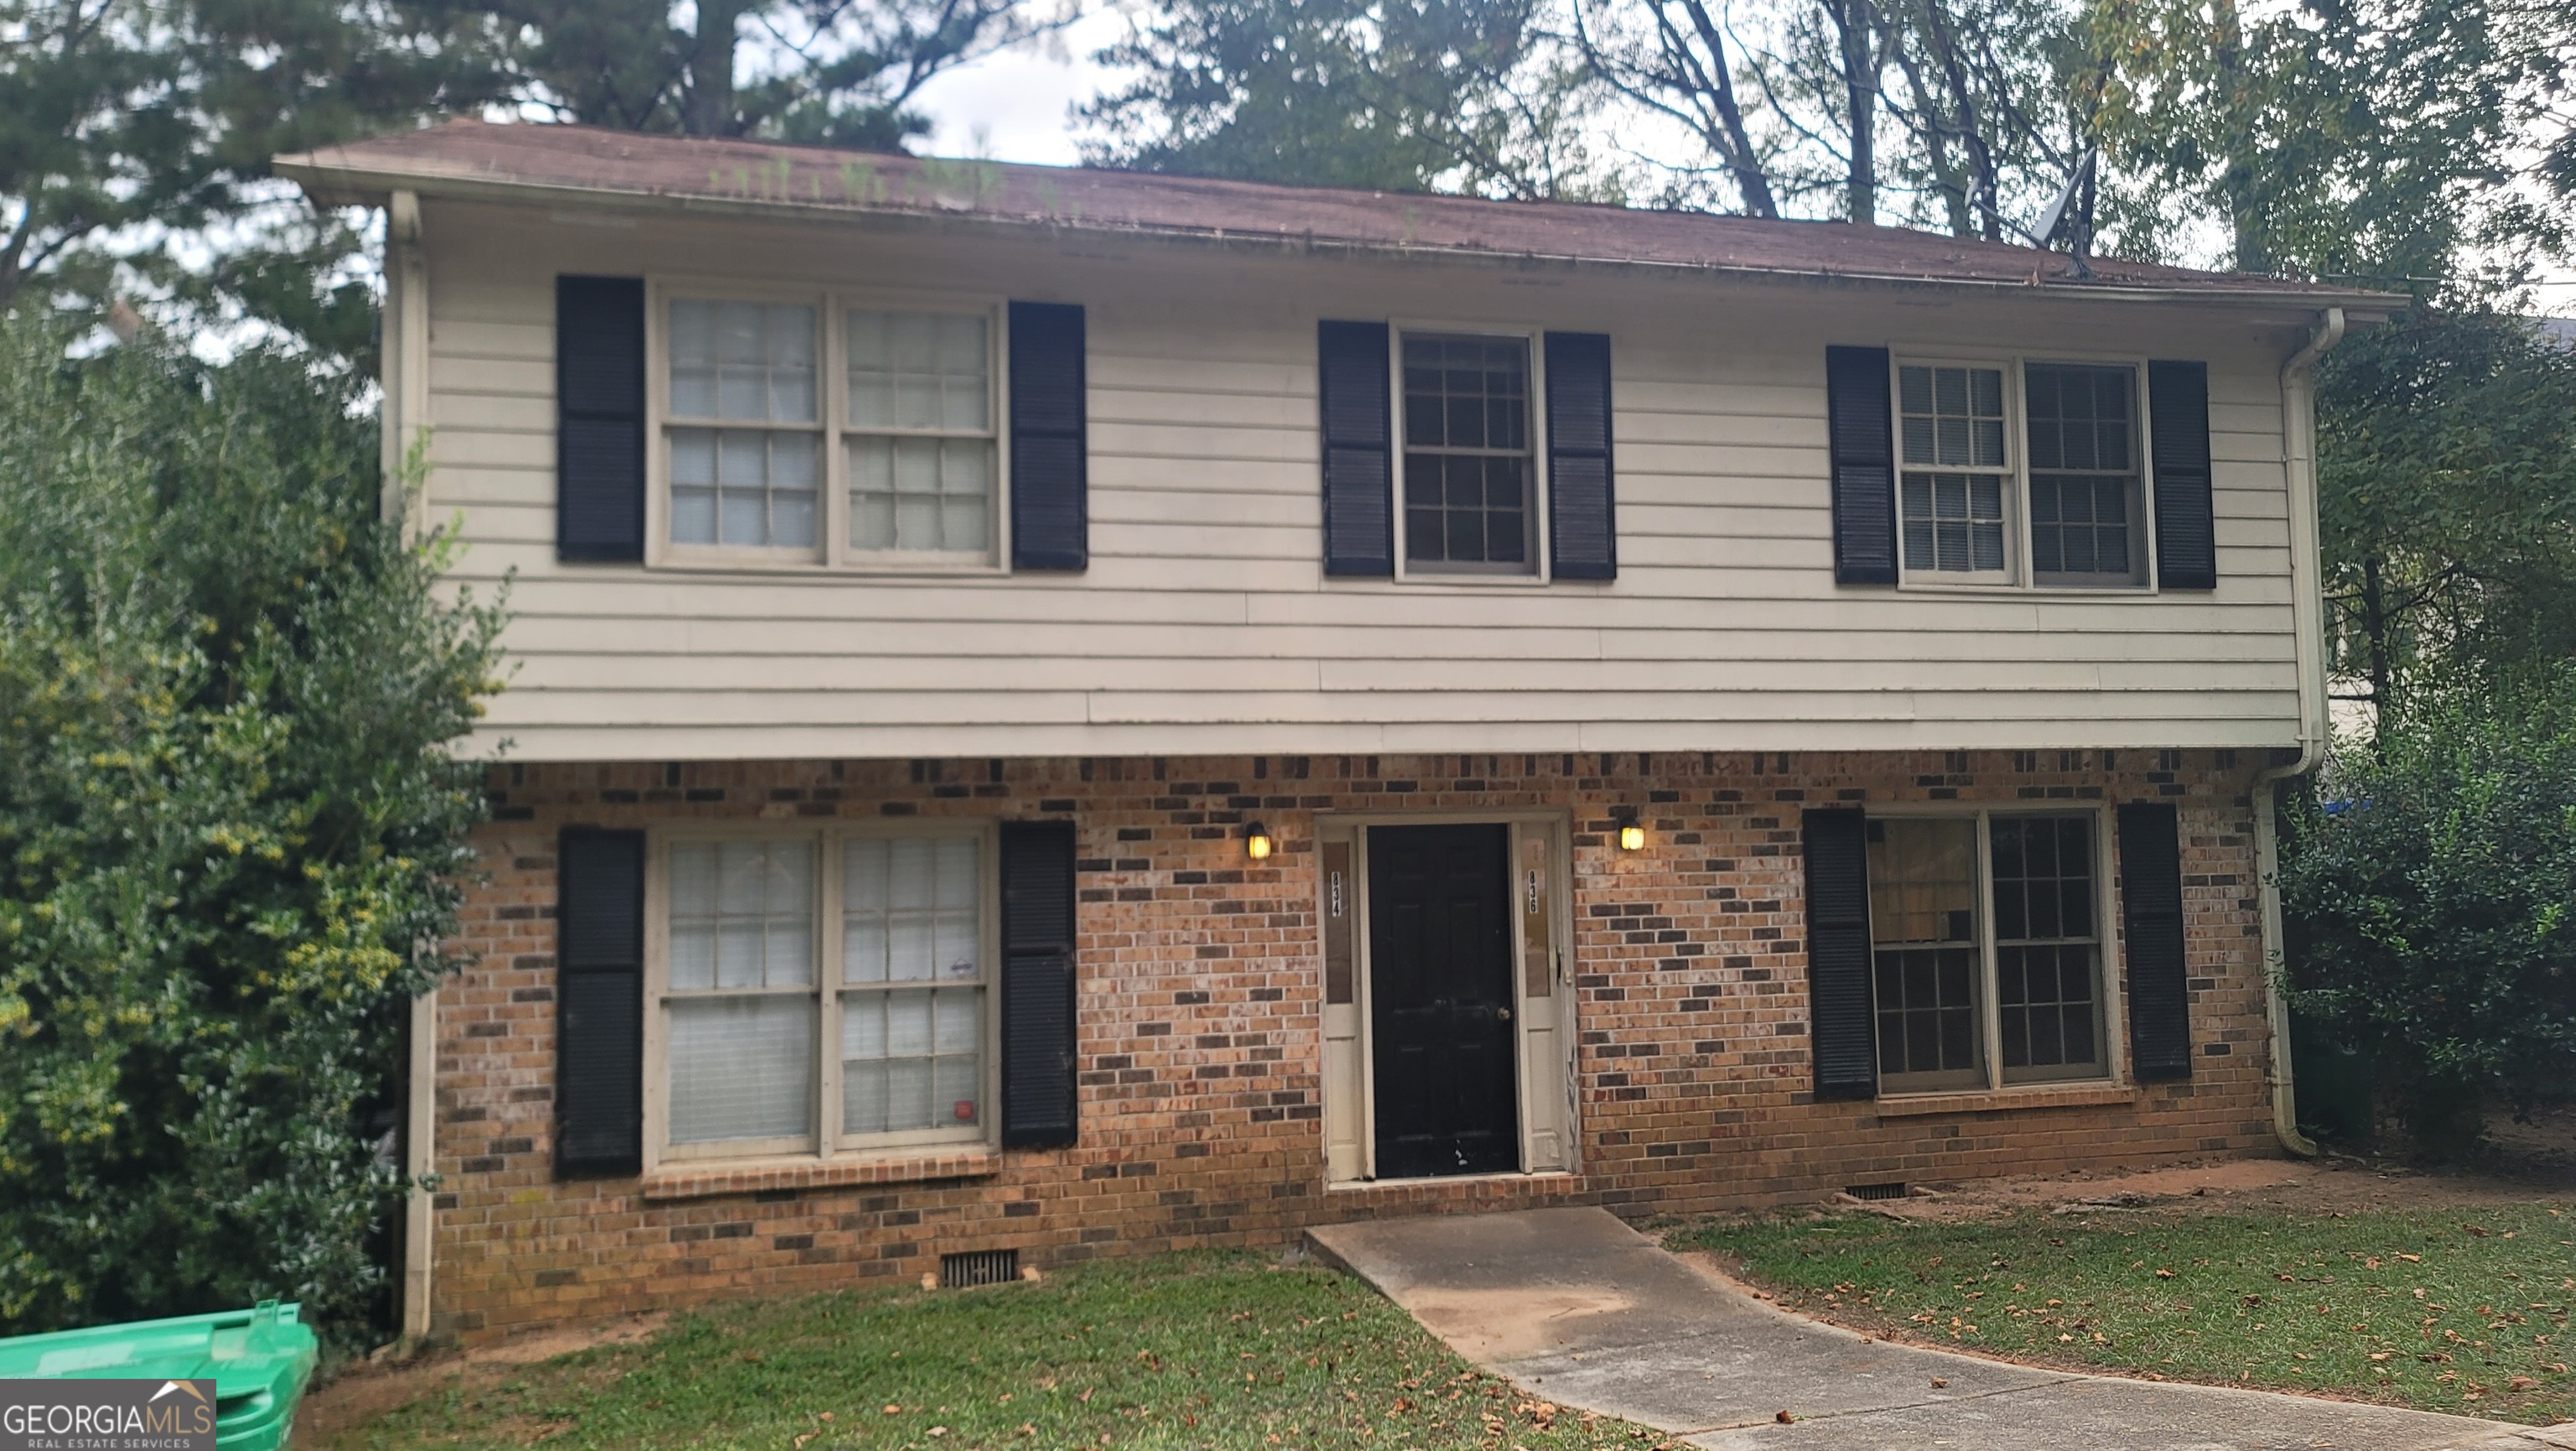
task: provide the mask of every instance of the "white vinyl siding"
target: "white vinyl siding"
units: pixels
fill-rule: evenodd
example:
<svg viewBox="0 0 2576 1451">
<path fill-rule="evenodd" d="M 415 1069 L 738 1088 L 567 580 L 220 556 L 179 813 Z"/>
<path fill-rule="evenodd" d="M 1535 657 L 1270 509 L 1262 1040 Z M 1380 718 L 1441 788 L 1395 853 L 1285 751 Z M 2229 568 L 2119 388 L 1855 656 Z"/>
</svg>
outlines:
<svg viewBox="0 0 2576 1451">
<path fill-rule="evenodd" d="M 616 242 L 635 269 L 702 267 L 711 255 L 778 287 L 855 288 L 899 311 L 902 292 L 1043 295 L 1085 304 L 1089 339 L 1090 564 L 1086 572 L 889 574 L 560 565 L 553 556 L 552 286 L 557 272 L 597 271 L 598 231 L 504 208 L 430 202 L 430 520 L 461 516 L 465 547 L 451 577 L 486 593 L 512 572 L 511 687 L 494 701 L 483 734 L 527 760 L 1486 751 L 1836 750 L 2043 747 L 2264 747 L 2296 743 L 2297 693 L 2278 364 L 2299 338 L 2235 312 L 1976 295 L 1921 310 L 1860 286 L 1822 292 L 1574 271 L 1499 299 L 1489 271 L 1073 242 L 744 225 L 675 215 Z M 2218 588 L 2208 592 L 1848 589 L 1832 583 L 1823 365 L 1825 343 L 1886 338 L 1901 358 L 1967 346 L 1964 334 L 2040 356 L 2084 357 L 2111 339 L 2141 355 L 2209 360 Z M 1620 578 L 1600 588 L 1540 591 L 1509 580 L 1326 581 L 1321 570 L 1315 319 L 1425 315 L 1613 336 Z"/>
</svg>

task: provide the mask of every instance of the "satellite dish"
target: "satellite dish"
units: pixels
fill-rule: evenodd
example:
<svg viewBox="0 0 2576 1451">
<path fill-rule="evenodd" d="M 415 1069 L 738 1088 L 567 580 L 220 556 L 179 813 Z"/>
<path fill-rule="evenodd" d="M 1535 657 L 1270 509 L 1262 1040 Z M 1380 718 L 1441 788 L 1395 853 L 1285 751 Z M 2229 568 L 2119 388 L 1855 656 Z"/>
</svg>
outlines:
<svg viewBox="0 0 2576 1451">
<path fill-rule="evenodd" d="M 2033 245 L 2045 249 L 2055 239 L 2082 185 L 2094 168 L 2097 149 L 2088 147 L 2060 193 L 2041 216 L 2035 229 L 2025 233 Z"/>
</svg>

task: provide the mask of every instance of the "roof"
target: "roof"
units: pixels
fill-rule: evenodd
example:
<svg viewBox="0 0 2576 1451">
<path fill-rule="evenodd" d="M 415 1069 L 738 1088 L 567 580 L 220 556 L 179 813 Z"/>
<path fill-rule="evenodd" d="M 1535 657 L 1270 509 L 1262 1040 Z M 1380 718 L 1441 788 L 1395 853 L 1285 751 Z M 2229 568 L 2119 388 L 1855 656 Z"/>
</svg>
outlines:
<svg viewBox="0 0 2576 1451">
<path fill-rule="evenodd" d="M 947 160 L 753 141 L 686 138 L 555 124 L 462 121 L 276 158 L 275 169 L 326 200 L 372 199 L 402 188 L 419 193 L 815 215 L 916 215 L 1015 226 L 1331 250 L 1587 262 L 1703 271 L 2070 291 L 2109 296 L 2175 296 L 2388 307 L 2404 299 L 2247 274 L 2209 272 L 2098 258 L 2081 279 L 2065 254 L 1899 228 L 1746 218 L 1693 212 L 1295 186 L 1114 170 Z"/>
</svg>

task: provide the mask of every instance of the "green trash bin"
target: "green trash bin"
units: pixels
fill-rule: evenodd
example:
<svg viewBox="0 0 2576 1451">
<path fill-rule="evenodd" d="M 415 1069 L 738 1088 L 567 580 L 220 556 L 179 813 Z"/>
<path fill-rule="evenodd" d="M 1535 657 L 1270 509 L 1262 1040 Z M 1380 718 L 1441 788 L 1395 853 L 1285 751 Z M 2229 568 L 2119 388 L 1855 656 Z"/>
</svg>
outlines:
<svg viewBox="0 0 2576 1451">
<path fill-rule="evenodd" d="M 298 1304 L 267 1301 L 252 1309 L 122 1324 L 0 1340 L 0 1379 L 212 1379 L 216 1382 L 217 1444 L 221 1451 L 269 1451 L 287 1444 L 295 1413 L 319 1355 L 315 1333 L 300 1322 Z"/>
</svg>

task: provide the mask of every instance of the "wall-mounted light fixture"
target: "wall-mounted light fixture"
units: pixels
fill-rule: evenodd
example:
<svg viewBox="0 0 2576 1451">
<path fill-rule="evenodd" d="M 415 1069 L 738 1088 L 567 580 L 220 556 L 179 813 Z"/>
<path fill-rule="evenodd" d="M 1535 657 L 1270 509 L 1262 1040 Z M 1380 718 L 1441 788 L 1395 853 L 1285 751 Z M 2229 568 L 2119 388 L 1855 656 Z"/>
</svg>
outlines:
<svg viewBox="0 0 2576 1451">
<path fill-rule="evenodd" d="M 1276 843 L 1265 825 L 1259 822 L 1248 823 L 1244 830 L 1245 849 L 1249 858 L 1255 861 L 1265 861 L 1272 853 Z"/>
<path fill-rule="evenodd" d="M 1632 807 L 1614 808 L 1612 815 L 1616 830 L 1616 844 L 1621 851 L 1630 852 L 1641 850 L 1645 844 L 1645 830 L 1640 821 L 1636 809 Z"/>
</svg>

